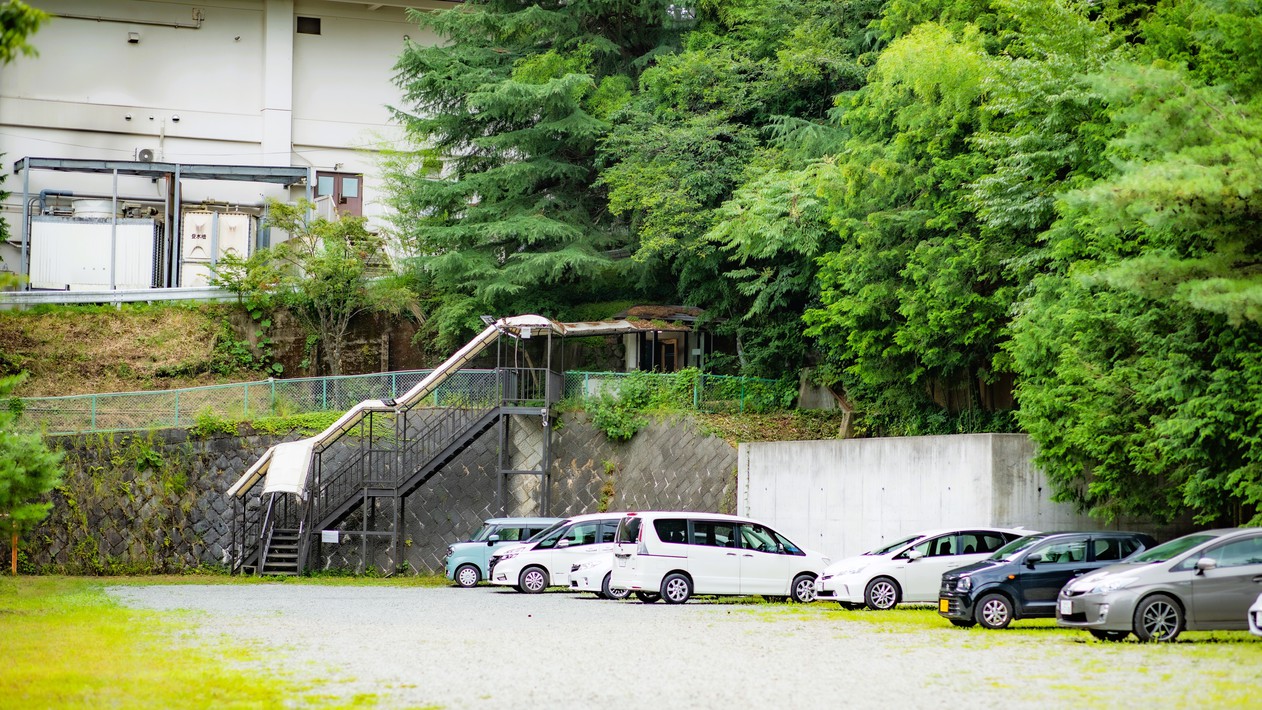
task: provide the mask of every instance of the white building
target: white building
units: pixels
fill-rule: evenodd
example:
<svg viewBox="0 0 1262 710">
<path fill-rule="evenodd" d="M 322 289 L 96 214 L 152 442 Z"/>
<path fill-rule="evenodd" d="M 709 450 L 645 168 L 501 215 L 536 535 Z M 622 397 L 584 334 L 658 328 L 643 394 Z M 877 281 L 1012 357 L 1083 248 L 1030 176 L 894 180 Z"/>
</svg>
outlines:
<svg viewBox="0 0 1262 710">
<path fill-rule="evenodd" d="M 405 8 L 432 9 L 456 6 L 436 0 L 353 1 L 349 0 L 25 0 L 54 17 L 30 38 L 39 57 L 22 57 L 0 69 L 0 148 L 10 196 L 0 207 L 9 227 L 9 241 L 0 245 L 0 270 L 31 273 L 31 289 L 112 289 L 204 283 L 205 265 L 229 248 L 252 249 L 269 241 L 257 228 L 264 198 L 317 197 L 322 209 L 362 214 L 378 225 L 385 210 L 380 191 L 378 151 L 402 146 L 386 106 L 400 104 L 400 92 L 392 81 L 394 65 L 407 39 L 420 43 L 437 42 L 406 19 Z"/>
</svg>

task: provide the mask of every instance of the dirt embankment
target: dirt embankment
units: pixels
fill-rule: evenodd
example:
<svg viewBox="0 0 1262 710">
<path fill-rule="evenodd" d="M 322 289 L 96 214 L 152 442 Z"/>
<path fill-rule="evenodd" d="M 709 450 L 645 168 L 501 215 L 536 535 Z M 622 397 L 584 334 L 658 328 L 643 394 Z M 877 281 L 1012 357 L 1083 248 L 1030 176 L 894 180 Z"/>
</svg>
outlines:
<svg viewBox="0 0 1262 710">
<path fill-rule="evenodd" d="M 0 376 L 28 372 L 28 379 L 15 393 L 20 396 L 43 396 L 167 389 L 254 379 L 261 374 L 239 366 L 231 356 L 231 348 L 225 348 L 222 316 L 225 306 L 201 305 L 193 306 L 144 306 L 68 308 L 44 311 L 0 311 Z"/>
</svg>

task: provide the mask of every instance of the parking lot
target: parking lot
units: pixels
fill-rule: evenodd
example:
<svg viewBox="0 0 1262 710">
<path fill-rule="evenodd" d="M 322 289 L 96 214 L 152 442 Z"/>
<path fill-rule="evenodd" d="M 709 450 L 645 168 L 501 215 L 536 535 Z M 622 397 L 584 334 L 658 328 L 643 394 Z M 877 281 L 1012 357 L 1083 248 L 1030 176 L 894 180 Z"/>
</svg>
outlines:
<svg viewBox="0 0 1262 710">
<path fill-rule="evenodd" d="M 1081 632 L 1058 629 L 1049 621 L 1018 622 L 1008 631 L 954 628 L 927 608 L 850 612 L 826 603 L 803 605 L 695 600 L 680 606 L 605 601 L 561 592 L 525 595 L 500 588 L 443 588 L 274 584 L 234 586 L 212 585 L 113 587 L 109 594 L 131 607 L 160 610 L 191 610 L 200 643 L 216 644 L 223 636 L 258 649 L 267 673 L 280 672 L 313 684 L 312 693 L 348 698 L 361 693 L 375 695 L 383 707 L 515 708 L 554 707 L 762 708 L 795 706 L 906 707 L 1061 706 L 1256 707 L 1261 701 L 1262 641 L 1243 632 L 1187 633 L 1175 644 L 1100 643 Z"/>
</svg>

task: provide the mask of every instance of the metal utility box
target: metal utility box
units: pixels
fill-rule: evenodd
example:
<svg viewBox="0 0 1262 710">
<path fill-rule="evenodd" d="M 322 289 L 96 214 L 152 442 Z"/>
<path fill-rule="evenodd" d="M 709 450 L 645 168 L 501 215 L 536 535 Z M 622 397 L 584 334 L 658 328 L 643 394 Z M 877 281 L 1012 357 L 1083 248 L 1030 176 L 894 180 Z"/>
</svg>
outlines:
<svg viewBox="0 0 1262 710">
<path fill-rule="evenodd" d="M 188 211 L 183 213 L 180 246 L 180 286 L 207 286 L 211 275 L 211 266 L 226 254 L 232 253 L 245 258 L 251 253 L 254 240 L 254 220 L 251 215 L 239 212 Z"/>
<path fill-rule="evenodd" d="M 45 216 L 35 216 L 31 218 L 30 239 L 30 287 L 34 289 L 67 290 L 146 289 L 158 286 L 161 247 L 158 227 L 154 219 L 127 219 L 91 218 L 87 219 Z"/>
</svg>

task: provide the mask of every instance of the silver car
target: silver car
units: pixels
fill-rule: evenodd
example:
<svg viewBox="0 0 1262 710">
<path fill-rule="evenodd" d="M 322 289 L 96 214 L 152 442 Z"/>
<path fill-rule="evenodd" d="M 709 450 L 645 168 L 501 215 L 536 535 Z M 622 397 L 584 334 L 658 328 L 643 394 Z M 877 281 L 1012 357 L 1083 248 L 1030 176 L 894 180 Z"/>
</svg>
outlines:
<svg viewBox="0 0 1262 710">
<path fill-rule="evenodd" d="M 1184 630 L 1247 629 L 1247 611 L 1262 590 L 1262 528 L 1212 530 L 1191 534 L 1152 548 L 1121 562 L 1067 583 L 1059 593 L 1057 608 L 1058 625 L 1086 629 L 1098 639 L 1119 641 L 1133 632 L 1140 641 L 1172 641 Z"/>
</svg>

